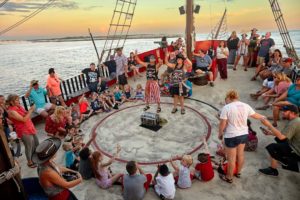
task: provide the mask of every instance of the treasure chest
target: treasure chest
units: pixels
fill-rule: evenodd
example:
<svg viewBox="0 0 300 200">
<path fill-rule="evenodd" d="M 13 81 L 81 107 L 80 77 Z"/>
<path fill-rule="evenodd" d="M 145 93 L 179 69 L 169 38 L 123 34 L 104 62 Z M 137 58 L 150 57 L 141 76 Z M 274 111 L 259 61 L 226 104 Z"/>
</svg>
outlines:
<svg viewBox="0 0 300 200">
<path fill-rule="evenodd" d="M 142 125 L 149 126 L 158 126 L 159 124 L 159 115 L 157 113 L 145 112 L 141 115 L 141 119 Z"/>
<path fill-rule="evenodd" d="M 192 77 L 189 78 L 189 81 L 193 82 L 194 84 L 200 86 L 207 85 L 208 83 L 207 77 L 206 74 L 199 74 L 201 75 L 196 75 Z"/>
</svg>

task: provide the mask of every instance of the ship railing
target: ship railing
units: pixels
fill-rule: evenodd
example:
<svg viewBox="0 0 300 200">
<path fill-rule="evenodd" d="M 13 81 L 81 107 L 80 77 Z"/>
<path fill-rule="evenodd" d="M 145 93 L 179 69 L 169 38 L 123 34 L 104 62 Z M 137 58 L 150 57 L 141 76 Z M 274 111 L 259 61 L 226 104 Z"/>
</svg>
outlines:
<svg viewBox="0 0 300 200">
<path fill-rule="evenodd" d="M 65 80 L 60 83 L 60 87 L 62 92 L 62 96 L 65 101 L 66 102 L 85 93 L 89 91 L 86 81 L 86 75 L 84 74 L 80 74 L 73 77 L 69 78 Z M 21 95 L 22 104 L 26 110 L 28 110 L 32 102 L 30 102 L 30 99 L 25 97 L 25 95 L 23 95 L 22 97 Z M 50 102 L 48 95 L 45 95 L 45 98 L 46 102 Z"/>
</svg>

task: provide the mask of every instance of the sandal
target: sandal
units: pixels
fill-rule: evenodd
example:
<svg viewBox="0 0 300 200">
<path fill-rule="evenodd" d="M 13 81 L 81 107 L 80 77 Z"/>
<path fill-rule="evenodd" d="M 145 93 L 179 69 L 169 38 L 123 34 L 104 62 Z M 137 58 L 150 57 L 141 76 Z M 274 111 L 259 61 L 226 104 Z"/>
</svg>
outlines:
<svg viewBox="0 0 300 200">
<path fill-rule="evenodd" d="M 157 109 L 157 113 L 160 113 L 161 111 L 161 107 L 158 107 Z"/>
<path fill-rule="evenodd" d="M 233 180 L 232 179 L 228 179 L 225 174 L 219 174 L 220 179 L 228 183 L 232 184 L 233 182 Z"/>
<path fill-rule="evenodd" d="M 28 164 L 27 162 L 27 166 L 31 168 L 36 168 L 38 166 L 34 163 Z"/>
<path fill-rule="evenodd" d="M 238 173 L 234 175 L 236 178 L 241 178 L 241 173 Z"/>
<path fill-rule="evenodd" d="M 142 110 L 146 111 L 151 108 L 149 107 L 151 106 L 147 106 Z"/>
<path fill-rule="evenodd" d="M 181 114 L 184 115 L 185 113 L 185 109 L 181 109 Z"/>
<path fill-rule="evenodd" d="M 177 108 L 173 108 L 171 113 L 173 114 L 177 112 L 179 110 Z"/>
<path fill-rule="evenodd" d="M 235 67 L 232 69 L 235 71 L 238 69 Z"/>
</svg>

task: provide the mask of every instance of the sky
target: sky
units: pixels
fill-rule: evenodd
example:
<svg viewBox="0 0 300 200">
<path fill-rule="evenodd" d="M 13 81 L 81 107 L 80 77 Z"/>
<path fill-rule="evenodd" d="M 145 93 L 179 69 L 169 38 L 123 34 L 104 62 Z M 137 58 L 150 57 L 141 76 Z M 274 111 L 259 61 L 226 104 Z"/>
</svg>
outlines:
<svg viewBox="0 0 300 200">
<path fill-rule="evenodd" d="M 50 7 L 16 28 L 0 36 L 0 40 L 11 39 L 23 39 L 46 38 L 73 36 L 88 36 L 87 28 L 91 29 L 94 35 L 106 35 L 115 5 L 116 0 L 56 0 Z M 274 30 L 278 30 L 270 7 L 269 0 L 226 0 L 195 0 L 195 4 L 201 5 L 200 13 L 195 15 L 195 25 L 197 33 L 208 33 L 217 23 L 221 17 L 226 6 L 228 11 L 227 18 L 228 31 L 235 30 L 239 32 L 248 31 L 255 27 L 261 31 Z M 132 34 L 179 34 L 184 33 L 185 16 L 179 14 L 178 7 L 185 4 L 185 0 L 137 0 L 137 4 L 130 32 Z M 49 1 L 47 0 L 9 0 L 5 5 L 0 8 L 0 32 L 26 17 Z M 279 0 L 279 1 L 288 29 L 293 30 L 300 29 L 300 12 L 298 11 L 300 7 L 300 0 Z"/>
</svg>

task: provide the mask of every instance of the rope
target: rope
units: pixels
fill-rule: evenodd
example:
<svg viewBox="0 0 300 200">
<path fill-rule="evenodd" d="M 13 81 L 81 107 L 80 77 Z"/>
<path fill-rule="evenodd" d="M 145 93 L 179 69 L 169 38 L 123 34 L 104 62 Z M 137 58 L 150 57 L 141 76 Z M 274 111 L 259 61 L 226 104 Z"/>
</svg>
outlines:
<svg viewBox="0 0 300 200">
<path fill-rule="evenodd" d="M 30 19 L 38 14 L 42 11 L 46 9 L 56 1 L 54 0 L 49 0 L 48 2 L 44 4 L 39 8 L 37 9 L 29 15 L 25 17 L 21 20 L 17 22 L 9 27 L 5 29 L 0 31 L 0 36 L 13 29 L 21 25 Z"/>
<path fill-rule="evenodd" d="M 4 6 L 9 0 L 5 0 L 1 3 L 0 4 L 0 8 Z"/>
<path fill-rule="evenodd" d="M 1 184 L 11 179 L 13 179 L 18 189 L 18 192 L 21 192 L 20 186 L 16 179 L 15 178 L 16 175 L 20 173 L 20 168 L 18 164 L 16 163 L 15 162 L 15 166 L 7 171 L 2 172 L 0 175 L 0 184 Z"/>
</svg>

